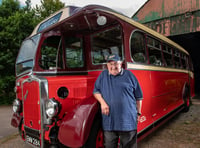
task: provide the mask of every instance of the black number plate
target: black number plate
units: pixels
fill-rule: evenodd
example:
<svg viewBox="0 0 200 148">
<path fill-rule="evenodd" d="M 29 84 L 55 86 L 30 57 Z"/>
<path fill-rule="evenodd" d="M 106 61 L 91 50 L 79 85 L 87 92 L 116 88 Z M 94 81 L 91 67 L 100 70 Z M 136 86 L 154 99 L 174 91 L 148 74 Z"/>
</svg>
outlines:
<svg viewBox="0 0 200 148">
<path fill-rule="evenodd" d="M 37 147 L 40 147 L 40 140 L 36 138 L 32 137 L 28 135 L 26 135 L 26 142 L 27 142 Z"/>
</svg>

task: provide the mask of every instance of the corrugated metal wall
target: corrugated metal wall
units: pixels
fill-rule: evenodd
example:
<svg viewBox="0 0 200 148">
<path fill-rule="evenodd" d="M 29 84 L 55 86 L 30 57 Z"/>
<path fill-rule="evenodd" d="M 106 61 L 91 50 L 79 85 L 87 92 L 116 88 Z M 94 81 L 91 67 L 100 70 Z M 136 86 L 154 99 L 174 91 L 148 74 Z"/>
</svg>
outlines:
<svg viewBox="0 0 200 148">
<path fill-rule="evenodd" d="M 137 21 L 144 24 L 160 33 L 165 34 L 163 35 L 169 36 L 178 35 L 188 33 L 200 31 L 200 0 L 150 0 L 135 14 L 134 14 L 132 18 Z"/>
</svg>

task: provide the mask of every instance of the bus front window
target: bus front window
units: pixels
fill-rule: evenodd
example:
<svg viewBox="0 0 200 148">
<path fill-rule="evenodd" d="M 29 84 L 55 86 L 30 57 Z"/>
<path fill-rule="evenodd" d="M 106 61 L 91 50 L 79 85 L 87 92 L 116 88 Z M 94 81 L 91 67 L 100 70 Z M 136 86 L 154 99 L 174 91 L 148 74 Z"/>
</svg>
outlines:
<svg viewBox="0 0 200 148">
<path fill-rule="evenodd" d="M 66 62 L 67 68 L 82 68 L 84 65 L 84 59 L 83 52 L 82 43 L 82 39 L 77 37 L 72 37 L 70 38 L 66 38 L 65 43 L 66 49 L 65 47 L 66 58 Z"/>
<path fill-rule="evenodd" d="M 40 37 L 40 34 L 37 35 L 24 41 L 22 45 L 16 61 L 16 75 L 19 75 L 25 72 L 26 72 L 30 71 L 33 67 L 33 63 L 34 61 L 35 55 L 37 48 Z"/>
<path fill-rule="evenodd" d="M 57 69 L 57 53 L 62 46 L 61 41 L 61 37 L 59 36 L 52 36 L 47 38 L 46 38 L 42 45 L 41 50 L 41 54 L 39 62 L 40 67 L 45 70 L 53 70 Z M 59 69 L 60 68 L 63 68 L 61 64 L 61 67 L 59 65 Z"/>
</svg>

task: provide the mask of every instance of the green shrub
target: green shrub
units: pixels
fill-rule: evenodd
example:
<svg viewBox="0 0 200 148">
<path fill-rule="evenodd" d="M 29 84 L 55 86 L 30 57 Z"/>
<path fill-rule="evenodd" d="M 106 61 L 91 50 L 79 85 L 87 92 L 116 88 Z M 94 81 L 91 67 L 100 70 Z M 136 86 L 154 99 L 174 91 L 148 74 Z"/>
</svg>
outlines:
<svg viewBox="0 0 200 148">
<path fill-rule="evenodd" d="M 0 80 L 0 105 L 5 104 L 3 105 L 7 105 L 12 104 L 12 103 L 15 98 L 14 88 L 15 86 L 15 76 L 4 76 L 6 77 L 1 77 Z"/>
</svg>

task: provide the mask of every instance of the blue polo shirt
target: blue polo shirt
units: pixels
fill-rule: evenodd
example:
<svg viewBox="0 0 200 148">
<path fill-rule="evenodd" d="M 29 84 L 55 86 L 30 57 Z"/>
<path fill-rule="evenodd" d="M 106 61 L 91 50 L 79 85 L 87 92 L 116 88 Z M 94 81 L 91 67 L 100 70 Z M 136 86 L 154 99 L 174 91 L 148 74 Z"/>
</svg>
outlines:
<svg viewBox="0 0 200 148">
<path fill-rule="evenodd" d="M 143 98 L 142 91 L 137 79 L 136 78 L 130 71 L 126 70 L 123 69 L 119 75 L 115 76 L 109 74 L 108 70 L 105 70 L 100 74 L 95 83 L 95 87 L 94 88 L 93 93 L 100 93 L 109 106 L 110 112 L 111 113 L 107 116 L 102 114 L 102 122 L 103 130 L 108 131 L 129 131 L 137 129 L 137 111 L 136 102 L 137 100 L 141 100 Z"/>
</svg>

